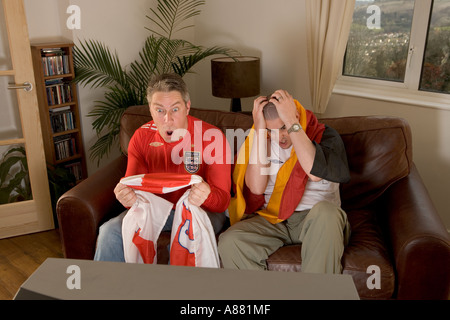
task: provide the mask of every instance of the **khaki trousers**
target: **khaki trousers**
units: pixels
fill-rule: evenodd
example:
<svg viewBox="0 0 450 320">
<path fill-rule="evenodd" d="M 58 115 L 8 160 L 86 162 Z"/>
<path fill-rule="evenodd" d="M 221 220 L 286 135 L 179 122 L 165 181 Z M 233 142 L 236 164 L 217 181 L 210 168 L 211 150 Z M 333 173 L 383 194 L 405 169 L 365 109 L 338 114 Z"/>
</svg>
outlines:
<svg viewBox="0 0 450 320">
<path fill-rule="evenodd" d="M 310 210 L 295 212 L 288 220 L 274 225 L 258 215 L 253 215 L 249 218 L 236 223 L 220 236 L 218 244 L 218 249 L 224 268 L 263 270 L 267 269 L 266 260 L 271 254 L 284 245 L 302 244 L 301 254 L 302 262 L 302 272 L 319 273 L 342 273 L 341 259 L 345 248 L 350 238 L 350 226 L 348 222 L 346 213 L 339 207 L 324 201 L 317 204 Z"/>
</svg>

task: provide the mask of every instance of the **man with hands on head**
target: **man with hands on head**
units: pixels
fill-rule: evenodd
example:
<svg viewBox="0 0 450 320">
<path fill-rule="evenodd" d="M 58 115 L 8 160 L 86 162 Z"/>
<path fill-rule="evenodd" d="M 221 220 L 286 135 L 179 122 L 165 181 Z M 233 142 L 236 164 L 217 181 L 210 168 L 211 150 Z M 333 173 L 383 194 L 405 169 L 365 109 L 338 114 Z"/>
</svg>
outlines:
<svg viewBox="0 0 450 320">
<path fill-rule="evenodd" d="M 219 253 L 224 267 L 240 269 L 267 269 L 266 259 L 283 245 L 301 244 L 302 271 L 318 273 L 342 273 L 341 259 L 344 249 L 349 240 L 350 228 L 346 214 L 340 206 L 339 183 L 348 182 L 350 175 L 344 146 L 339 134 L 333 129 L 320 123 L 312 112 L 305 110 L 286 90 L 279 90 L 268 97 L 259 97 L 254 102 L 253 113 L 254 127 L 241 150 L 233 175 L 236 194 L 230 203 L 229 212 L 232 226 L 219 237 Z"/>
<path fill-rule="evenodd" d="M 192 185 L 188 200 L 193 205 L 201 207 L 207 212 L 215 232 L 219 232 L 226 219 L 225 212 L 229 204 L 231 183 L 231 168 L 230 161 L 226 158 L 229 154 L 229 148 L 227 140 L 219 129 L 189 115 L 191 103 L 186 85 L 180 76 L 173 74 L 164 74 L 153 78 L 149 84 L 147 95 L 152 121 L 144 125 L 135 132 L 129 143 L 126 177 L 142 174 L 153 173 L 163 173 L 196 174 L 203 178 L 203 182 Z M 127 212 L 127 210 L 103 224 L 100 228 L 94 260 L 124 262 L 122 235 L 122 221 Z M 130 208 L 137 202 L 137 197 L 133 189 L 122 184 L 118 183 L 114 191 L 117 199 L 125 208 Z M 175 205 L 188 188 L 157 196 L 162 197 Z M 206 131 L 211 129 L 222 135 L 222 140 L 204 141 L 203 136 Z M 162 231 L 170 231 L 173 220 L 174 209 L 171 214 Z M 214 158 L 204 150 L 213 143 L 215 153 Z M 199 146 L 194 143 L 199 140 L 203 142 Z M 182 162 L 178 160 L 182 155 Z M 219 157 L 221 161 L 215 161 Z"/>
</svg>

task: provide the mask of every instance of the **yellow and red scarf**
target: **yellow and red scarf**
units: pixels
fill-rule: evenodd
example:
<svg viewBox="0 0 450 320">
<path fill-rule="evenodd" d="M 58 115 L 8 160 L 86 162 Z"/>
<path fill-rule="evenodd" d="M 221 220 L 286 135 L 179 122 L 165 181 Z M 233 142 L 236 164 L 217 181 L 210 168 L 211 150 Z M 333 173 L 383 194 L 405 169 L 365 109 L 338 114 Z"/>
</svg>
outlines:
<svg viewBox="0 0 450 320">
<path fill-rule="evenodd" d="M 244 179 L 246 170 L 248 166 L 250 152 L 254 139 L 255 131 L 253 127 L 238 154 L 233 176 L 235 196 L 231 199 L 229 207 L 230 222 L 233 224 L 241 220 L 245 213 L 251 213 L 255 212 L 263 217 L 273 224 L 281 222 L 289 218 L 295 210 L 299 203 L 303 195 L 308 178 L 298 161 L 294 148 L 293 149 L 290 157 L 278 172 L 274 189 L 266 209 L 260 209 L 264 202 L 264 195 L 255 195 L 251 193 L 245 185 Z M 300 116 L 300 124 L 310 140 L 320 144 L 325 126 L 319 123 L 314 114 L 310 110 L 305 110 L 299 102 L 295 99 L 295 103 Z"/>
</svg>

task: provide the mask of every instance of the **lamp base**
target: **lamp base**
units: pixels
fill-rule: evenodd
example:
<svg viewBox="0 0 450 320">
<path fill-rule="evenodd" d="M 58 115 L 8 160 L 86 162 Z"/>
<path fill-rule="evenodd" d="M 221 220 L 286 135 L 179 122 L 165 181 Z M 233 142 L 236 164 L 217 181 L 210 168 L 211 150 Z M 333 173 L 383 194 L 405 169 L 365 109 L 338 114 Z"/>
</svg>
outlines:
<svg viewBox="0 0 450 320">
<path fill-rule="evenodd" d="M 241 99 L 239 98 L 232 98 L 230 106 L 230 111 L 235 112 L 242 112 L 241 103 Z"/>
</svg>

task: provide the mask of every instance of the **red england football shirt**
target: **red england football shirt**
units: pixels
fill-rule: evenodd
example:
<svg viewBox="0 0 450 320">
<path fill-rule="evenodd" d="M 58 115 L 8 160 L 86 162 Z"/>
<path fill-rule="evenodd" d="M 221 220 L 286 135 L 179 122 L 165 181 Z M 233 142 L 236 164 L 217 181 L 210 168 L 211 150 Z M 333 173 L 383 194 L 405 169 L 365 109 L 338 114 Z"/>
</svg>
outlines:
<svg viewBox="0 0 450 320">
<path fill-rule="evenodd" d="M 230 148 L 224 134 L 217 128 L 196 118 L 188 116 L 188 129 L 182 140 L 168 143 L 161 137 L 153 121 L 142 126 L 135 132 L 129 144 L 128 151 L 128 161 L 126 177 L 140 174 L 155 173 L 186 173 L 199 175 L 208 183 L 212 192 L 202 206 L 208 212 L 224 212 L 227 208 L 230 200 L 231 172 Z M 185 192 L 187 188 L 160 196 L 176 205 L 177 201 Z"/>
</svg>

